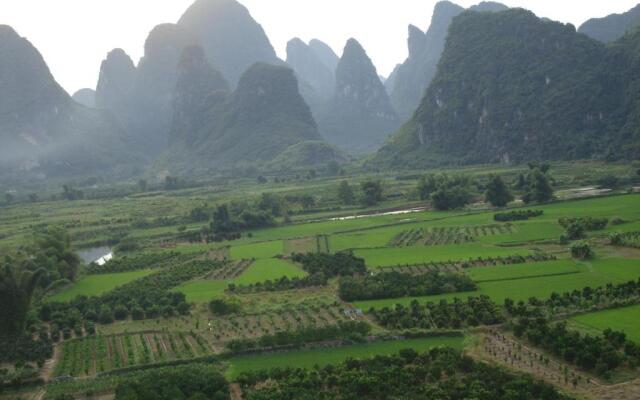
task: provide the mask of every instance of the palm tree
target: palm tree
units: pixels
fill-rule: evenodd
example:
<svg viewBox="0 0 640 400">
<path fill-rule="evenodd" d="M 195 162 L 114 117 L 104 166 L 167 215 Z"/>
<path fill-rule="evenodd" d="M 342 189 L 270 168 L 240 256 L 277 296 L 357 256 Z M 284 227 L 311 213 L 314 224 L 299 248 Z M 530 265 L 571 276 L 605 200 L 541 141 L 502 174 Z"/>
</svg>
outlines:
<svg viewBox="0 0 640 400">
<path fill-rule="evenodd" d="M 27 313 L 29 310 L 34 292 L 37 287 L 40 277 L 47 272 L 41 268 L 35 271 L 28 270 L 24 268 L 19 268 L 7 262 L 0 270 L 0 335 L 7 337 L 17 337 L 23 333 L 25 326 Z"/>
</svg>

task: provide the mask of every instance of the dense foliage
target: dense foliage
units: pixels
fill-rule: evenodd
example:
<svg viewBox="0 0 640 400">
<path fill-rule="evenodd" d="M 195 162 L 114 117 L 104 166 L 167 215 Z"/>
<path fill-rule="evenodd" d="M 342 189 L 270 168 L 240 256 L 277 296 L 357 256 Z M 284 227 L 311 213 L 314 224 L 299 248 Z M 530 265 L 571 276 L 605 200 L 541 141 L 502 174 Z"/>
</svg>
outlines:
<svg viewBox="0 0 640 400">
<path fill-rule="evenodd" d="M 589 243 L 585 241 L 574 242 L 570 247 L 570 251 L 573 258 L 579 259 L 583 260 L 593 258 L 595 254 Z"/>
<path fill-rule="evenodd" d="M 472 199 L 471 186 L 471 182 L 469 178 L 465 176 L 429 175 L 419 179 L 417 188 L 419 195 L 422 200 L 430 200 L 434 208 L 438 210 L 448 210 L 461 208 L 468 204 Z"/>
<path fill-rule="evenodd" d="M 566 323 L 549 324 L 543 319 L 533 319 L 521 318 L 513 325 L 514 333 L 517 337 L 524 337 L 534 345 L 539 346 L 570 363 L 574 364 L 586 371 L 593 372 L 606 378 L 610 377 L 611 372 L 626 363 L 636 367 L 640 362 L 640 347 L 634 343 L 626 340 L 626 334 L 619 332 L 605 331 L 602 336 L 596 336 L 584 335 L 576 331 L 567 330 Z"/>
<path fill-rule="evenodd" d="M 441 164 L 517 163 L 534 160 L 565 160 L 598 157 L 614 159 L 637 157 L 637 91 L 633 90 L 638 80 L 634 69 L 640 61 L 637 49 L 637 32 L 608 47 L 577 32 L 572 26 L 537 18 L 533 13 L 520 9 L 512 9 L 501 13 L 464 13 L 453 20 L 437 73 L 413 117 L 379 152 L 375 162 L 399 167 L 412 168 Z"/>
<path fill-rule="evenodd" d="M 370 311 L 380 325 L 392 329 L 408 329 L 412 328 L 431 329 L 457 329 L 482 325 L 491 325 L 503 322 L 503 317 L 498 306 L 486 296 L 470 297 L 465 301 L 456 298 L 451 302 L 442 299 L 439 303 L 431 303 L 421 304 L 415 300 L 408 307 L 398 304 L 392 309 L 387 307 L 380 309 L 374 309 Z"/>
<path fill-rule="evenodd" d="M 321 273 L 328 278 L 339 276 L 349 276 L 366 273 L 366 268 L 364 259 L 356 257 L 351 252 L 340 252 L 334 254 L 320 253 L 294 254 L 292 257 L 293 261 L 302 264 L 303 269 L 312 275 Z"/>
<path fill-rule="evenodd" d="M 290 278 L 285 276 L 275 280 L 267 280 L 263 282 L 258 282 L 251 284 L 243 285 L 239 285 L 232 283 L 228 285 L 228 291 L 236 294 L 281 291 L 298 289 L 310 287 L 323 286 L 327 284 L 328 280 L 325 274 L 321 272 L 319 272 L 301 278 L 297 277 Z"/>
<path fill-rule="evenodd" d="M 577 225 L 581 226 L 584 230 L 588 231 L 592 231 L 601 230 L 605 228 L 609 222 L 609 218 L 602 218 L 592 217 L 582 217 L 560 218 L 558 221 L 560 225 L 567 229 L 573 225 Z"/>
<path fill-rule="evenodd" d="M 486 187 L 485 196 L 485 201 L 489 203 L 495 207 L 503 207 L 515 199 L 509 188 L 499 175 L 494 175 L 490 177 L 489 182 Z"/>
<path fill-rule="evenodd" d="M 514 210 L 509 212 L 501 213 L 496 213 L 494 216 L 494 220 L 500 222 L 507 222 L 525 220 L 539 216 L 544 214 L 544 210 Z"/>
<path fill-rule="evenodd" d="M 231 314 L 237 312 L 240 308 L 239 304 L 221 299 L 215 299 L 209 302 L 209 309 L 213 315 L 220 316 Z"/>
<path fill-rule="evenodd" d="M 355 277 L 344 277 L 340 279 L 338 292 L 341 298 L 346 301 L 381 299 L 388 298 L 397 298 L 409 296 L 417 296 L 434 295 L 446 293 L 473 291 L 478 287 L 467 275 L 454 273 L 443 273 L 435 271 L 430 271 L 424 274 L 417 275 L 395 272 L 385 272 L 373 275 L 367 275 Z"/>
<path fill-rule="evenodd" d="M 603 287 L 586 287 L 581 290 L 575 290 L 571 292 L 559 293 L 554 292 L 546 299 L 531 298 L 527 303 L 520 301 L 516 303 L 510 299 L 505 300 L 505 309 L 510 315 L 524 317 L 552 316 L 561 312 L 576 311 L 592 311 L 608 308 L 613 308 L 640 303 L 640 279 L 636 281 L 631 281 L 617 285 L 609 284 Z"/>
<path fill-rule="evenodd" d="M 612 233 L 609 238 L 612 245 L 618 246 L 622 246 L 640 248 L 640 232 L 627 232 L 623 233 L 617 232 Z"/>
<path fill-rule="evenodd" d="M 272 335 L 265 335 L 258 339 L 238 339 L 230 341 L 226 346 L 232 351 L 244 351 L 259 348 L 266 348 L 282 346 L 296 346 L 304 344 L 332 340 L 350 340 L 361 341 L 370 332 L 371 327 L 368 323 L 360 321 L 348 321 L 321 327 L 312 326 L 302 327 L 292 331 L 284 331 L 278 332 Z"/>
<path fill-rule="evenodd" d="M 190 307 L 186 302 L 184 293 L 169 291 L 173 288 L 187 281 L 204 275 L 222 266 L 221 262 L 201 261 L 193 261 L 185 264 L 174 265 L 160 271 L 119 287 L 103 295 L 91 297 L 81 296 L 67 303 L 55 302 L 49 302 L 42 305 L 39 311 L 40 318 L 44 321 L 50 322 L 58 327 L 73 329 L 85 321 L 97 322 L 107 324 L 130 317 L 136 319 L 155 318 L 162 316 L 168 317 L 178 314 L 188 314 Z"/>
<path fill-rule="evenodd" d="M 377 357 L 361 360 L 349 359 L 343 363 L 309 370 L 289 368 L 244 373 L 236 379 L 242 387 L 246 400 L 296 400 L 301 399 L 336 400 L 367 399 L 372 400 L 401 399 L 405 400 L 438 399 L 448 400 L 461 399 L 494 400 L 559 400 L 568 398 L 558 392 L 551 386 L 528 377 L 512 375 L 503 370 L 472 359 L 453 349 L 443 348 L 421 354 L 409 349 L 400 351 L 398 355 Z"/>
<path fill-rule="evenodd" d="M 366 181 L 361 184 L 362 196 L 361 200 L 363 204 L 368 207 L 374 206 L 383 200 L 383 190 L 381 182 L 377 181 Z"/>
<path fill-rule="evenodd" d="M 140 377 L 126 380 L 117 387 L 115 395 L 115 400 L 175 400 L 179 399 L 202 400 L 229 400 L 229 394 L 228 383 L 220 373 L 195 366 L 180 366 L 180 367 L 148 372 Z"/>
</svg>

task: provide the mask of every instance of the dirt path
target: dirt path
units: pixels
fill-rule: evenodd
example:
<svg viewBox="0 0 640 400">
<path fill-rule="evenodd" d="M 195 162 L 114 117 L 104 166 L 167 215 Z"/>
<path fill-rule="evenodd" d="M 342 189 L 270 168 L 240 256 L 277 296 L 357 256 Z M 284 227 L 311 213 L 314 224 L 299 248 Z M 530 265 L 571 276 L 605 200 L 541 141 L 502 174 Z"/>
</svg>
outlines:
<svg viewBox="0 0 640 400">
<path fill-rule="evenodd" d="M 59 359 L 61 353 L 61 349 L 62 345 L 57 343 L 53 348 L 53 354 L 52 358 L 46 361 L 41 371 L 41 378 L 47 383 L 52 377 L 57 363 Z"/>
<path fill-rule="evenodd" d="M 230 388 L 231 400 L 243 400 L 242 391 L 239 384 L 235 383 L 234 383 L 230 385 Z"/>
</svg>

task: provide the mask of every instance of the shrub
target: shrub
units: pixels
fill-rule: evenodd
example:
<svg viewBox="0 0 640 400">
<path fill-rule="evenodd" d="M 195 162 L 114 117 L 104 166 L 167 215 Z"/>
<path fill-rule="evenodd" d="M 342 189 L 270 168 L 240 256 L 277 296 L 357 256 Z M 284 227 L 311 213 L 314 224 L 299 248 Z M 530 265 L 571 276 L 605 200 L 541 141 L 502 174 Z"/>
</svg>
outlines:
<svg viewBox="0 0 640 400">
<path fill-rule="evenodd" d="M 121 305 L 118 305 L 114 310 L 114 318 L 117 320 L 125 320 L 128 316 L 128 310 L 125 306 Z"/>
<path fill-rule="evenodd" d="M 227 315 L 238 312 L 240 308 L 239 304 L 231 302 L 226 301 L 221 299 L 213 299 L 209 304 L 209 309 L 211 313 L 218 316 L 222 316 Z"/>
<path fill-rule="evenodd" d="M 544 214 L 544 210 L 515 210 L 510 212 L 502 213 L 498 213 L 494 215 L 494 220 L 500 222 L 509 222 L 514 221 L 527 220 L 531 218 L 540 216 Z"/>
<path fill-rule="evenodd" d="M 99 316 L 98 319 L 101 324 L 110 324 L 114 322 L 114 318 L 113 311 L 108 306 L 104 305 L 103 305 L 100 310 Z"/>
<path fill-rule="evenodd" d="M 584 241 L 573 243 L 570 249 L 573 258 L 582 259 L 586 259 L 593 258 L 594 253 L 589 243 Z"/>
</svg>

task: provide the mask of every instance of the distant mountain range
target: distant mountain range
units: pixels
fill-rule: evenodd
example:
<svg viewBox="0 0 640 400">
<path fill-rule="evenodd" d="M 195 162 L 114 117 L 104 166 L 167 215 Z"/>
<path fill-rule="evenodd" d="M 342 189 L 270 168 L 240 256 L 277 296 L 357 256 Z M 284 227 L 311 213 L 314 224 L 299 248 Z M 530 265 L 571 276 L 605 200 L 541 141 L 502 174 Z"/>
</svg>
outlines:
<svg viewBox="0 0 640 400">
<path fill-rule="evenodd" d="M 75 102 L 56 82 L 38 50 L 27 39 L 20 37 L 10 26 L 0 25 L 0 101 L 0 171 L 20 171 L 30 173 L 48 172 L 52 174 L 68 176 L 86 173 L 108 172 L 112 174 L 125 171 L 131 158 L 124 140 L 125 132 L 109 113 L 99 110 L 88 108 Z"/>
<path fill-rule="evenodd" d="M 609 43 L 618 40 L 628 32 L 636 29 L 640 24 L 640 4 L 630 10 L 621 14 L 614 14 L 601 18 L 595 18 L 589 20 L 579 27 L 579 32 L 587 35 L 592 38 L 600 41 L 604 43 Z"/>
<path fill-rule="evenodd" d="M 263 28 L 237 0 L 198 0 L 174 23 L 161 24 L 152 29 L 144 45 L 144 55 L 137 64 L 121 48 L 110 51 L 102 62 L 96 88 L 82 89 L 70 97 L 56 82 L 36 48 L 7 25 L 0 29 L 0 172 L 22 172 L 41 177 L 104 174 L 123 176 L 143 171 L 204 172 L 248 166 L 272 169 L 305 168 L 349 160 L 347 154 L 377 153 L 369 158 L 370 166 L 419 167 L 430 165 L 495 162 L 509 163 L 546 159 L 607 158 L 638 158 L 637 83 L 640 6 L 622 14 L 587 21 L 577 32 L 572 26 L 541 19 L 522 9 L 511 10 L 499 3 L 483 2 L 466 10 L 445 0 L 436 5 L 428 31 L 409 26 L 409 57 L 386 79 L 380 78 L 374 64 L 356 38 L 348 40 L 340 57 L 318 38 L 306 43 L 296 37 L 287 44 L 287 61 L 279 60 Z"/>
</svg>

